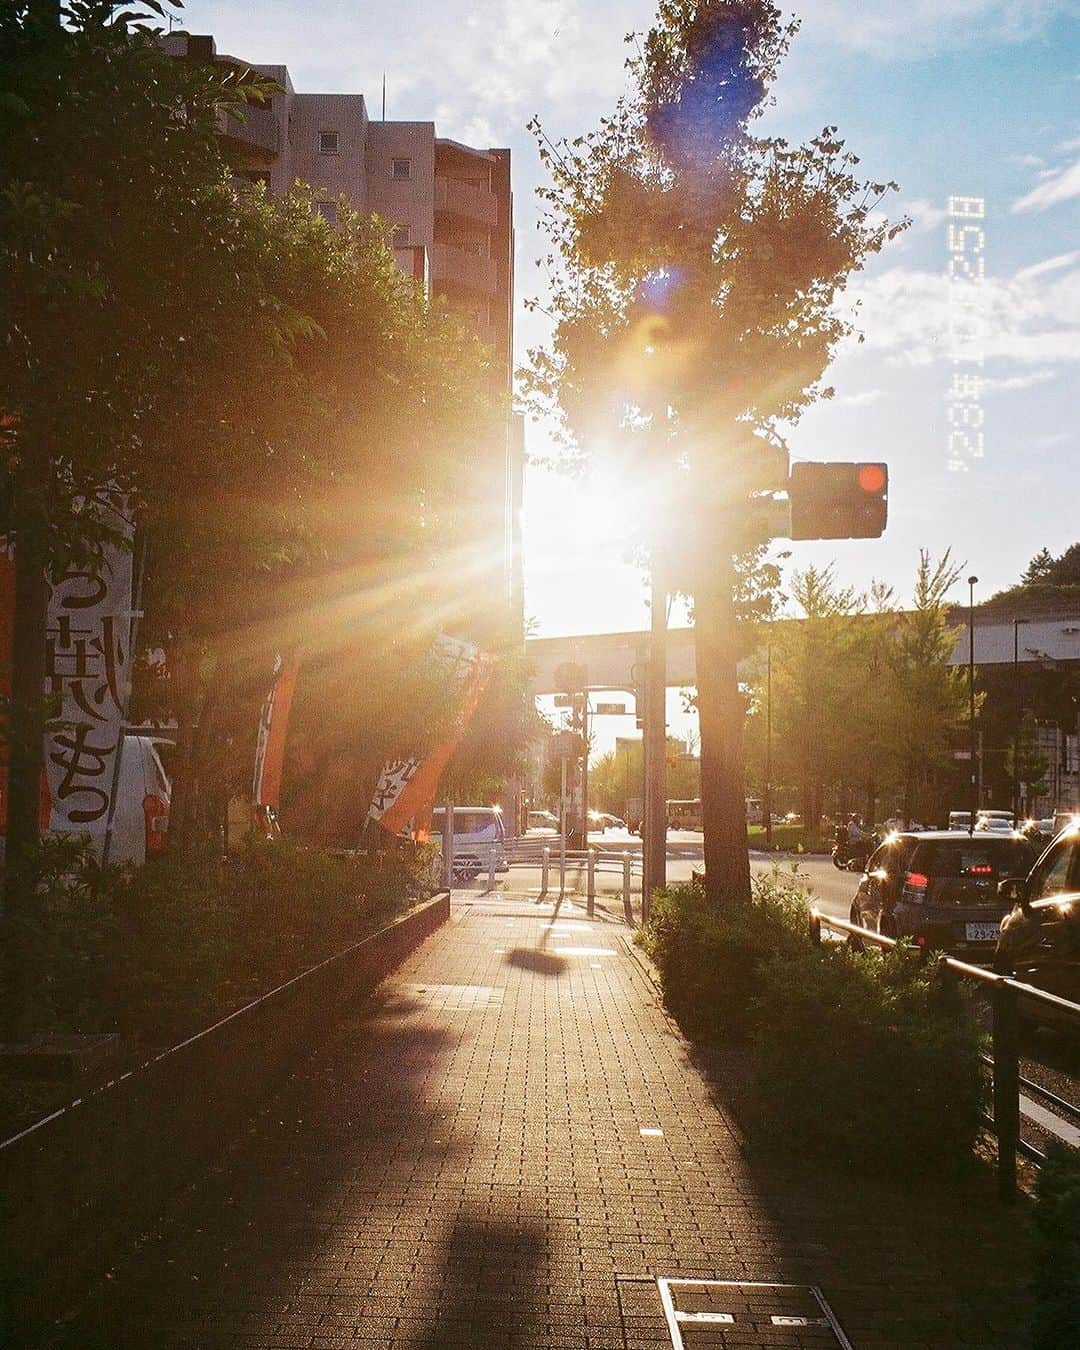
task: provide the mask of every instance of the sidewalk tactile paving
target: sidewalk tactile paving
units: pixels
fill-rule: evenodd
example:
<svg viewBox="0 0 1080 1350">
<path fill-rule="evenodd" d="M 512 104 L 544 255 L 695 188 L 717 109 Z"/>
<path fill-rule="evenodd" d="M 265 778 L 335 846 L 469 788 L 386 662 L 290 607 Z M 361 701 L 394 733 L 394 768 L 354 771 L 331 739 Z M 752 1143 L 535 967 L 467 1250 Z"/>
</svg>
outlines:
<svg viewBox="0 0 1080 1350">
<path fill-rule="evenodd" d="M 654 992 L 621 940 L 627 929 L 599 913 L 586 932 L 559 909 L 500 894 L 486 904 L 455 900 L 453 921 L 432 936 L 361 1011 L 349 1016 L 199 1186 L 165 1230 L 120 1267 L 61 1342 L 72 1347 L 244 1347 L 248 1350 L 371 1345 L 427 1350 L 470 1346 L 578 1350 L 640 1350 L 671 1345 L 656 1279 L 820 1285 L 857 1350 L 1018 1345 L 1005 1256 L 992 1263 L 989 1222 L 965 1240 L 952 1210 L 918 1216 L 917 1238 L 859 1195 L 804 1194 L 751 1167 L 688 1048 L 656 1003 Z M 812 1346 L 820 1326 L 741 1325 L 733 1303 L 734 1325 L 698 1323 L 686 1346 Z M 597 962 L 559 945 L 577 935 L 583 950 L 606 945 L 611 955 Z M 806 1316 L 786 1303 L 768 1315 Z M 970 1251 L 979 1250 L 984 1269 L 973 1271 Z"/>
</svg>

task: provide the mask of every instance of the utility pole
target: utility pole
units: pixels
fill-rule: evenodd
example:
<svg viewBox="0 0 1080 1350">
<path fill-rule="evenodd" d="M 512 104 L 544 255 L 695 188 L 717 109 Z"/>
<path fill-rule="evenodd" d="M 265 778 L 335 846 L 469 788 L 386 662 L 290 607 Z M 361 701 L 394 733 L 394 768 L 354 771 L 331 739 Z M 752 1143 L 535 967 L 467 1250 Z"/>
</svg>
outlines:
<svg viewBox="0 0 1080 1350">
<path fill-rule="evenodd" d="M 643 923 L 648 921 L 651 892 L 666 884 L 666 650 L 667 594 L 660 580 L 657 560 L 654 555 L 651 568 L 651 602 L 650 651 L 647 672 L 644 730 L 645 779 L 643 813 L 643 888 L 642 913 Z"/>
<path fill-rule="evenodd" d="M 766 706 L 767 717 L 766 736 L 766 755 L 764 809 L 765 843 L 769 850 L 772 846 L 772 644 L 770 640 L 767 644 L 767 683 Z"/>
<path fill-rule="evenodd" d="M 966 578 L 969 589 L 968 623 L 969 647 L 968 675 L 969 697 L 969 748 L 970 770 L 970 809 L 969 834 L 973 834 L 978 808 L 980 804 L 977 759 L 976 715 L 974 645 L 974 587 L 978 581 L 978 577 L 973 575 Z"/>
</svg>

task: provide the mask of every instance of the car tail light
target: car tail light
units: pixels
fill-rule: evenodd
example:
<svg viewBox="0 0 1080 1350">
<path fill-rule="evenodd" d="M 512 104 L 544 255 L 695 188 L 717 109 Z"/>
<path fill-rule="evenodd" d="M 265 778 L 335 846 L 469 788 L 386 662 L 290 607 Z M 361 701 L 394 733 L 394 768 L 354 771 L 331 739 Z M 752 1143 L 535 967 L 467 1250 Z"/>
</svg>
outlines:
<svg viewBox="0 0 1080 1350">
<path fill-rule="evenodd" d="M 145 827 L 145 846 L 147 854 L 164 849 L 168 825 L 168 804 L 155 795 L 147 795 L 144 799 L 143 804 Z"/>
<path fill-rule="evenodd" d="M 906 877 L 905 888 L 905 896 L 914 901 L 921 902 L 925 899 L 925 895 L 929 884 L 929 879 L 927 875 L 913 872 L 909 872 Z"/>
<path fill-rule="evenodd" d="M 984 865 L 974 865 L 968 868 L 968 876 L 991 876 L 993 872 L 993 866 L 989 864 Z"/>
</svg>

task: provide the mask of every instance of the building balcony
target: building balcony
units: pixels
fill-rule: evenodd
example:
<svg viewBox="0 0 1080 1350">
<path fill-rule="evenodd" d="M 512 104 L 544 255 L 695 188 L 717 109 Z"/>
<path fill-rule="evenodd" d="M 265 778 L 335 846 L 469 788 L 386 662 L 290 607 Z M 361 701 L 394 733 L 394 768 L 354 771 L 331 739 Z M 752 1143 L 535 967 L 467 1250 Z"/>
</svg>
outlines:
<svg viewBox="0 0 1080 1350">
<path fill-rule="evenodd" d="M 444 243 L 435 243 L 431 250 L 431 281 L 433 289 L 439 292 L 470 291 L 488 296 L 496 294 L 498 282 L 497 264 L 494 259 L 475 255 L 463 249 Z"/>
<path fill-rule="evenodd" d="M 223 142 L 246 157 L 270 160 L 278 155 L 281 144 L 281 128 L 277 117 L 271 108 L 250 104 L 242 109 L 243 121 L 228 115 L 223 111 L 218 113 L 218 134 Z"/>
<path fill-rule="evenodd" d="M 496 226 L 498 217 L 498 199 L 494 193 L 465 181 L 446 177 L 436 177 L 434 184 L 434 210 L 436 214 L 467 224 L 491 229 Z"/>
</svg>

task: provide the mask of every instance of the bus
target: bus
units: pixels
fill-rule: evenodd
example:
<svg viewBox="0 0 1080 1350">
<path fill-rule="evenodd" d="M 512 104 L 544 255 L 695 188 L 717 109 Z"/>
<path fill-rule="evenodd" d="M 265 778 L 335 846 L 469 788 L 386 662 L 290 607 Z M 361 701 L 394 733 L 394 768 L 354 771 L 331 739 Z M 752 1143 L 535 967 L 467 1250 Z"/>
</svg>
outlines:
<svg viewBox="0 0 1080 1350">
<path fill-rule="evenodd" d="M 691 800 L 670 800 L 665 804 L 668 829 L 699 830 L 703 829 L 702 806 L 700 798 Z M 747 797 L 745 801 L 747 823 L 751 825 L 760 825 L 764 823 L 764 811 L 762 799 Z"/>
<path fill-rule="evenodd" d="M 700 798 L 691 800 L 670 800 L 666 802 L 666 812 L 667 828 L 677 830 L 699 830 L 703 829 L 702 810 L 702 804 Z"/>
</svg>

